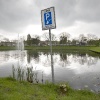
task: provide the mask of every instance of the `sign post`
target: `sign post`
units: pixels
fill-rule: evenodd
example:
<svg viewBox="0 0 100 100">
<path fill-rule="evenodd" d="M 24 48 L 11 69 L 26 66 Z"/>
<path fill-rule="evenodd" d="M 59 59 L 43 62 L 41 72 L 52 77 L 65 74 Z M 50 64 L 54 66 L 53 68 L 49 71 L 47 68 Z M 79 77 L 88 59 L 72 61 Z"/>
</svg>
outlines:
<svg viewBox="0 0 100 100">
<path fill-rule="evenodd" d="M 49 29 L 49 34 L 50 42 L 50 46 L 51 58 L 51 67 L 52 77 L 52 81 L 54 84 L 54 72 L 53 59 L 52 51 L 52 47 L 51 34 L 51 29 Z"/>
<path fill-rule="evenodd" d="M 51 29 L 55 29 L 56 27 L 55 14 L 55 8 L 53 7 L 48 8 L 43 10 L 41 10 L 41 16 L 42 26 L 42 30 L 49 30 L 50 46 L 51 58 L 51 65 L 52 77 L 52 81 L 54 84 L 54 73 L 53 60 L 52 50 L 52 46 L 51 33 Z"/>
</svg>

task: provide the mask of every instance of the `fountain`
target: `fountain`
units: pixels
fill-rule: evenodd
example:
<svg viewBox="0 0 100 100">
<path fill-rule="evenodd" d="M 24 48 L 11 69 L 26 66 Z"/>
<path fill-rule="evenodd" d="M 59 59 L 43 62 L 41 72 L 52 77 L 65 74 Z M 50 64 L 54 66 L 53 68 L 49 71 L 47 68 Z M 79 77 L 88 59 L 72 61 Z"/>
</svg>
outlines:
<svg viewBox="0 0 100 100">
<path fill-rule="evenodd" d="M 18 56 L 18 66 L 24 67 L 23 66 L 24 62 L 23 64 L 24 58 L 24 57 L 26 53 L 24 49 L 24 38 L 23 37 L 19 37 L 19 33 L 18 35 L 18 39 L 16 43 L 16 51 L 17 49 L 16 53 Z"/>
<path fill-rule="evenodd" d="M 22 50 L 20 51 L 24 50 L 24 39 L 20 37 L 20 39 L 18 36 L 17 46 L 17 50 Z"/>
</svg>

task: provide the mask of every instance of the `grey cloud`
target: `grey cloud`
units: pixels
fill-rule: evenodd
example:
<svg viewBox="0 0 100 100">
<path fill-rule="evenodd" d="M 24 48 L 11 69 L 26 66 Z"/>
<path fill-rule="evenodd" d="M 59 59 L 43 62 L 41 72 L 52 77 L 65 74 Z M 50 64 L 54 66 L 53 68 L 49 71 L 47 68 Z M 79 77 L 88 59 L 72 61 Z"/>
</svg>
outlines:
<svg viewBox="0 0 100 100">
<path fill-rule="evenodd" d="M 83 21 L 88 23 L 93 22 L 100 23 L 100 10 L 99 12 L 100 6 L 100 0 L 0 0 L 0 29 L 10 31 L 19 31 L 25 28 L 27 25 L 31 24 L 35 25 L 36 24 L 41 24 L 41 17 L 40 13 L 42 9 L 47 8 L 51 6 L 55 6 L 56 13 L 56 17 L 57 27 L 64 27 L 72 25 L 75 21 Z"/>
<path fill-rule="evenodd" d="M 88 23 L 93 22 L 93 23 L 96 22 L 100 22 L 100 10 L 99 12 L 100 6 L 100 0 L 47 0 L 49 1 L 45 0 L 35 0 L 36 5 L 40 8 L 40 10 L 45 7 L 46 8 L 51 6 L 55 6 L 56 12 L 56 20 L 58 27 L 64 27 L 72 25 L 75 21 L 83 21 Z"/>
<path fill-rule="evenodd" d="M 34 5 L 30 4 L 26 4 L 25 0 L 0 0 L 0 28 L 1 28 L 5 30 L 14 31 L 21 30 L 21 28 L 25 27 L 27 25 L 33 23 L 34 25 L 34 21 L 36 24 L 37 19 L 38 21 L 37 17 L 33 17 L 37 15 L 37 14 L 34 9 Z M 36 10 L 36 7 L 35 8 Z"/>
<path fill-rule="evenodd" d="M 80 2 L 78 2 L 77 7 L 77 18 L 79 18 L 81 20 L 89 22 L 100 22 L 100 10 L 99 12 L 100 6 L 100 0 L 80 0 Z"/>
<path fill-rule="evenodd" d="M 59 24 L 66 26 L 72 25 L 75 21 L 84 21 L 88 23 L 89 22 L 100 22 L 100 10 L 99 12 L 100 6 L 100 0 L 64 0 L 58 1 L 60 0 L 55 0 L 55 4 L 57 11 L 57 16 L 59 19 L 58 18 Z M 60 22 L 59 20 L 60 18 Z"/>
</svg>

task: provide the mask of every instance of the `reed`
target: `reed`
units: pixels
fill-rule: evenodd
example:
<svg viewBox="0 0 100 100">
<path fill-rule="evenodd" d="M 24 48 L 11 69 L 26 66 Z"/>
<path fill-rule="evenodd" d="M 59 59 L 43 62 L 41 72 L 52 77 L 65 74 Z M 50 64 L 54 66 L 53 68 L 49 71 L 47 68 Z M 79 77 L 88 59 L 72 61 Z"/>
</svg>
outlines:
<svg viewBox="0 0 100 100">
<path fill-rule="evenodd" d="M 33 67 L 29 67 L 31 68 L 27 67 L 26 78 L 27 76 L 27 81 L 31 83 L 33 83 L 34 76 Z"/>
<path fill-rule="evenodd" d="M 13 64 L 12 69 L 12 76 L 14 80 L 15 78 L 15 69 Z"/>
<path fill-rule="evenodd" d="M 38 77 L 38 73 L 33 70 L 33 67 L 28 67 L 25 69 L 24 69 L 19 66 L 19 67 L 15 69 L 14 65 L 13 67 L 12 65 L 12 78 L 13 78 L 19 81 L 24 81 L 25 80 L 31 83 L 39 83 Z M 42 84 L 43 82 L 43 71 L 42 73 Z"/>
</svg>

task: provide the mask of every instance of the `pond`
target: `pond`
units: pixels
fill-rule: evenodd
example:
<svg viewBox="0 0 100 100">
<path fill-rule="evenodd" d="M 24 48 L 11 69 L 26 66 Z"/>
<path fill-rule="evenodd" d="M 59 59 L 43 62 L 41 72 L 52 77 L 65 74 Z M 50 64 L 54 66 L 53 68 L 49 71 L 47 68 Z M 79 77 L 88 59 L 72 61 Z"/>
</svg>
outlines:
<svg viewBox="0 0 100 100">
<path fill-rule="evenodd" d="M 28 67 L 33 66 L 33 69 L 36 73 L 37 71 L 37 77 L 41 83 L 41 81 L 42 77 L 44 81 L 48 80 L 48 81 L 52 82 L 52 78 L 55 82 L 55 83 L 60 82 L 65 82 L 69 83 L 72 88 L 77 89 L 83 89 L 85 88 L 95 92 L 99 92 L 100 90 L 100 55 L 91 52 L 85 53 L 75 51 L 73 52 L 54 52 L 53 55 L 53 64 L 54 68 L 53 69 L 53 73 L 52 71 L 51 64 L 51 60 L 50 62 L 51 57 L 49 52 L 40 52 L 24 51 L 20 51 L 17 50 L 13 51 L 0 51 L 0 77 L 7 77 L 11 75 L 12 75 L 12 67 L 13 65 L 16 69 L 19 65 L 20 66 L 23 68 L 24 68 Z"/>
</svg>

